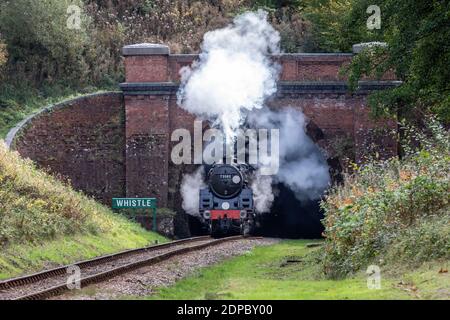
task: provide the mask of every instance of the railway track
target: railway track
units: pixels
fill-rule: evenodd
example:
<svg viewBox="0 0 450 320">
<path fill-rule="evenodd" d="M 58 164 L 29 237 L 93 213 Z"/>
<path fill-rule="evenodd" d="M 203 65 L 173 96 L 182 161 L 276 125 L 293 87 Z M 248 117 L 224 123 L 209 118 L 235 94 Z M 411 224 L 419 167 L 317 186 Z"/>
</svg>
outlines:
<svg viewBox="0 0 450 320">
<path fill-rule="evenodd" d="M 124 251 L 118 253 L 87 260 L 25 276 L 0 281 L 0 300 L 39 300 L 44 299 L 61 294 L 70 290 L 66 280 L 71 276 L 68 272 L 69 267 L 78 266 L 80 270 L 80 283 L 81 287 L 106 280 L 141 267 L 151 265 L 168 259 L 174 256 L 198 250 L 225 242 L 243 238 L 241 236 L 237 236 L 218 239 L 214 239 L 208 236 L 204 236 L 185 239 L 157 245 Z"/>
</svg>

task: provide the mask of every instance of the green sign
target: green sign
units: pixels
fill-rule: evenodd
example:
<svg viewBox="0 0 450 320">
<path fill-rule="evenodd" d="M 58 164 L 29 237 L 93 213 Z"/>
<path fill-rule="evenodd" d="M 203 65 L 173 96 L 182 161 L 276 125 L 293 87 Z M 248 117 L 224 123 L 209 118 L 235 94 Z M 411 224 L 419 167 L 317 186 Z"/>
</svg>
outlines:
<svg viewBox="0 0 450 320">
<path fill-rule="evenodd" d="M 156 225 L 157 223 L 156 218 L 157 198 L 112 198 L 112 207 L 115 209 L 152 209 L 153 217 L 153 231 L 157 231 Z"/>
<path fill-rule="evenodd" d="M 157 204 L 156 198 L 113 198 L 112 201 L 112 207 L 115 209 L 152 209 L 156 208 Z"/>
</svg>

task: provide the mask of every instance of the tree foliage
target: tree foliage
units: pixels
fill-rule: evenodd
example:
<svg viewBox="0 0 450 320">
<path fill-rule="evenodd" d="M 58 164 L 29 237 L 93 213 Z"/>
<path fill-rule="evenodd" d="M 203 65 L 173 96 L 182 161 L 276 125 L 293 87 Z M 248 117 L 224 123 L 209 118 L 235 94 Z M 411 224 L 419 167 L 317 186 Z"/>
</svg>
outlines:
<svg viewBox="0 0 450 320">
<path fill-rule="evenodd" d="M 84 46 L 87 40 L 85 29 L 76 30 L 67 28 L 67 9 L 70 4 L 82 5 L 81 1 L 61 0 L 43 0 L 39 1 L 29 0 L 7 1 L 1 5 L 0 16 L 0 31 L 3 35 L 7 44 L 10 57 L 11 65 L 15 71 L 21 71 L 34 77 L 33 81 L 41 82 L 59 77 L 66 79 L 80 77 L 79 71 L 83 62 L 82 55 Z"/>
<path fill-rule="evenodd" d="M 419 119 L 423 117 L 424 113 L 431 112 L 435 113 L 443 120 L 448 123 L 450 119 L 450 58 L 450 2 L 437 0 L 429 1 L 413 0 L 407 1 L 385 0 L 377 2 L 381 10 L 381 28 L 370 30 L 365 26 L 369 15 L 366 11 L 373 1 L 367 0 L 325 0 L 323 8 L 342 8 L 337 4 L 343 4 L 342 9 L 332 11 L 336 13 L 336 20 L 326 15 L 326 11 L 311 12 L 311 20 L 315 21 L 316 33 L 319 48 L 330 48 L 334 50 L 349 51 L 354 43 L 374 41 L 385 41 L 388 45 L 387 49 L 371 50 L 365 50 L 354 60 L 349 72 L 350 80 L 354 83 L 365 75 L 379 77 L 390 70 L 394 70 L 397 78 L 404 83 L 397 88 L 372 95 L 369 102 L 377 114 L 392 113 L 411 119 Z"/>
<path fill-rule="evenodd" d="M 5 44 L 0 41 L 0 67 L 4 65 L 7 61 L 7 57 L 8 57 L 7 53 L 6 44 Z"/>
<path fill-rule="evenodd" d="M 120 49 L 123 45 L 140 42 L 167 43 L 173 53 L 194 53 L 199 51 L 203 36 L 206 32 L 226 25 L 238 13 L 263 7 L 269 11 L 270 22 L 280 32 L 282 49 L 286 52 L 349 52 L 354 43 L 377 41 L 388 42 L 388 48 L 363 52 L 355 57 L 347 73 L 351 84 L 355 88 L 358 80 L 365 76 L 379 77 L 389 70 L 394 70 L 398 79 L 404 83 L 397 88 L 376 93 L 369 97 L 369 101 L 376 115 L 389 113 L 411 118 L 421 118 L 424 113 L 433 112 L 448 123 L 450 119 L 450 70 L 448 66 L 450 59 L 450 2 L 440 0 L 425 1 L 417 0 L 400 1 L 392 0 L 381 0 L 377 2 L 381 10 L 381 29 L 368 30 L 366 22 L 370 15 L 367 10 L 373 1 L 365 0 L 162 0 L 7 0 L 0 4 L 0 57 L 0 65 L 8 57 L 2 72 L 8 83 L 21 84 L 28 81 L 36 87 L 60 82 L 67 86 L 84 87 L 91 85 L 114 84 L 123 78 L 123 70 Z M 67 28 L 68 6 L 74 4 L 82 9 L 82 21 L 80 30 Z"/>
<path fill-rule="evenodd" d="M 6 63 L 8 58 L 8 54 L 6 44 L 2 42 L 1 36 L 0 38 L 0 81 L 3 80 L 4 74 L 4 67 Z"/>
</svg>

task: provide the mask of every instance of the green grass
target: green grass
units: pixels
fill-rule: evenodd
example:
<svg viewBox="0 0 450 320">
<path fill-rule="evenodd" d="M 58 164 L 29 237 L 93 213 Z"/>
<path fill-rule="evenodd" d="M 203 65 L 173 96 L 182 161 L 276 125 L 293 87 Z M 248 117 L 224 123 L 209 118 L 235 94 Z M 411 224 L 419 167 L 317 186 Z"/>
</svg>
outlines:
<svg viewBox="0 0 450 320">
<path fill-rule="evenodd" d="M 39 244 L 15 244 L 2 248 L 0 255 L 0 279 L 5 279 L 54 267 L 119 251 L 145 246 L 155 242 L 162 243 L 167 241 L 167 239 L 155 233 L 146 231 L 138 225 L 119 216 L 109 217 L 114 221 L 114 225 L 113 229 L 97 234 L 78 234 L 59 237 L 55 239 L 44 241 Z"/>
<path fill-rule="evenodd" d="M 155 240 L 166 241 L 164 237 L 147 231 L 129 220 L 81 193 L 73 190 L 69 185 L 40 170 L 29 160 L 22 159 L 17 152 L 9 151 L 0 139 L 0 278 L 6 278 L 62 264 L 71 263 L 75 261 L 118 251 L 147 245 Z"/>
<path fill-rule="evenodd" d="M 450 262 L 432 263 L 424 265 L 417 270 L 381 269 L 382 280 L 380 289 L 368 289 L 366 275 L 362 272 L 356 274 L 352 277 L 340 280 L 331 280 L 321 277 L 318 265 L 308 262 L 307 253 L 317 249 L 311 249 L 304 246 L 308 241 L 301 240 L 297 241 L 284 241 L 276 245 L 265 247 L 258 247 L 249 253 L 226 261 L 220 264 L 202 269 L 192 276 L 184 279 L 169 287 L 159 289 L 156 295 L 146 298 L 151 299 L 406 299 L 421 298 L 426 299 L 449 298 L 450 292 L 450 277 L 448 273 L 439 273 L 440 268 L 448 268 Z M 287 259 L 302 260 L 297 263 L 286 263 Z"/>
</svg>

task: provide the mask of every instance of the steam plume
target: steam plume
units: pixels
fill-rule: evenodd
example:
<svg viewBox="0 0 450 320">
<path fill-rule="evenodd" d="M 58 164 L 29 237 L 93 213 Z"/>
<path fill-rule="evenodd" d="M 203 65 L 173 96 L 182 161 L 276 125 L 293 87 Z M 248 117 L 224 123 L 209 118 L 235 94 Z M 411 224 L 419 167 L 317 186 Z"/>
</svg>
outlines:
<svg viewBox="0 0 450 320">
<path fill-rule="evenodd" d="M 196 171 L 190 174 L 185 174 L 182 181 L 181 188 L 181 193 L 183 201 L 182 204 L 182 208 L 189 214 L 195 216 L 199 216 L 199 190 L 205 186 L 203 175 L 204 169 L 201 165 Z"/>
<path fill-rule="evenodd" d="M 270 212 L 271 207 L 275 197 L 273 192 L 272 185 L 273 180 L 271 176 L 267 176 L 259 174 L 259 169 L 256 173 L 251 186 L 253 191 L 254 204 L 256 212 L 261 213 L 265 213 Z"/>
<path fill-rule="evenodd" d="M 265 99 L 276 92 L 276 82 L 280 68 L 270 60 L 269 55 L 279 53 L 279 35 L 267 21 L 267 13 L 261 10 L 255 13 L 251 12 L 243 14 L 235 18 L 232 24 L 224 28 L 209 32 L 205 34 L 199 61 L 191 68 L 187 67 L 182 70 L 181 86 L 178 95 L 178 102 L 181 107 L 194 114 L 206 117 L 222 128 L 228 142 L 232 141 L 235 132 L 243 122 L 246 113 L 251 110 L 262 108 Z"/>
<path fill-rule="evenodd" d="M 330 179 L 327 163 L 321 151 L 306 134 L 306 124 L 304 114 L 289 107 L 279 111 L 272 111 L 266 108 L 249 115 L 248 120 L 250 126 L 260 128 L 275 129 L 279 129 L 280 135 L 280 167 L 278 173 L 274 178 L 274 182 L 281 182 L 291 189 L 299 200 L 314 200 L 319 198 L 327 187 Z"/>
</svg>

